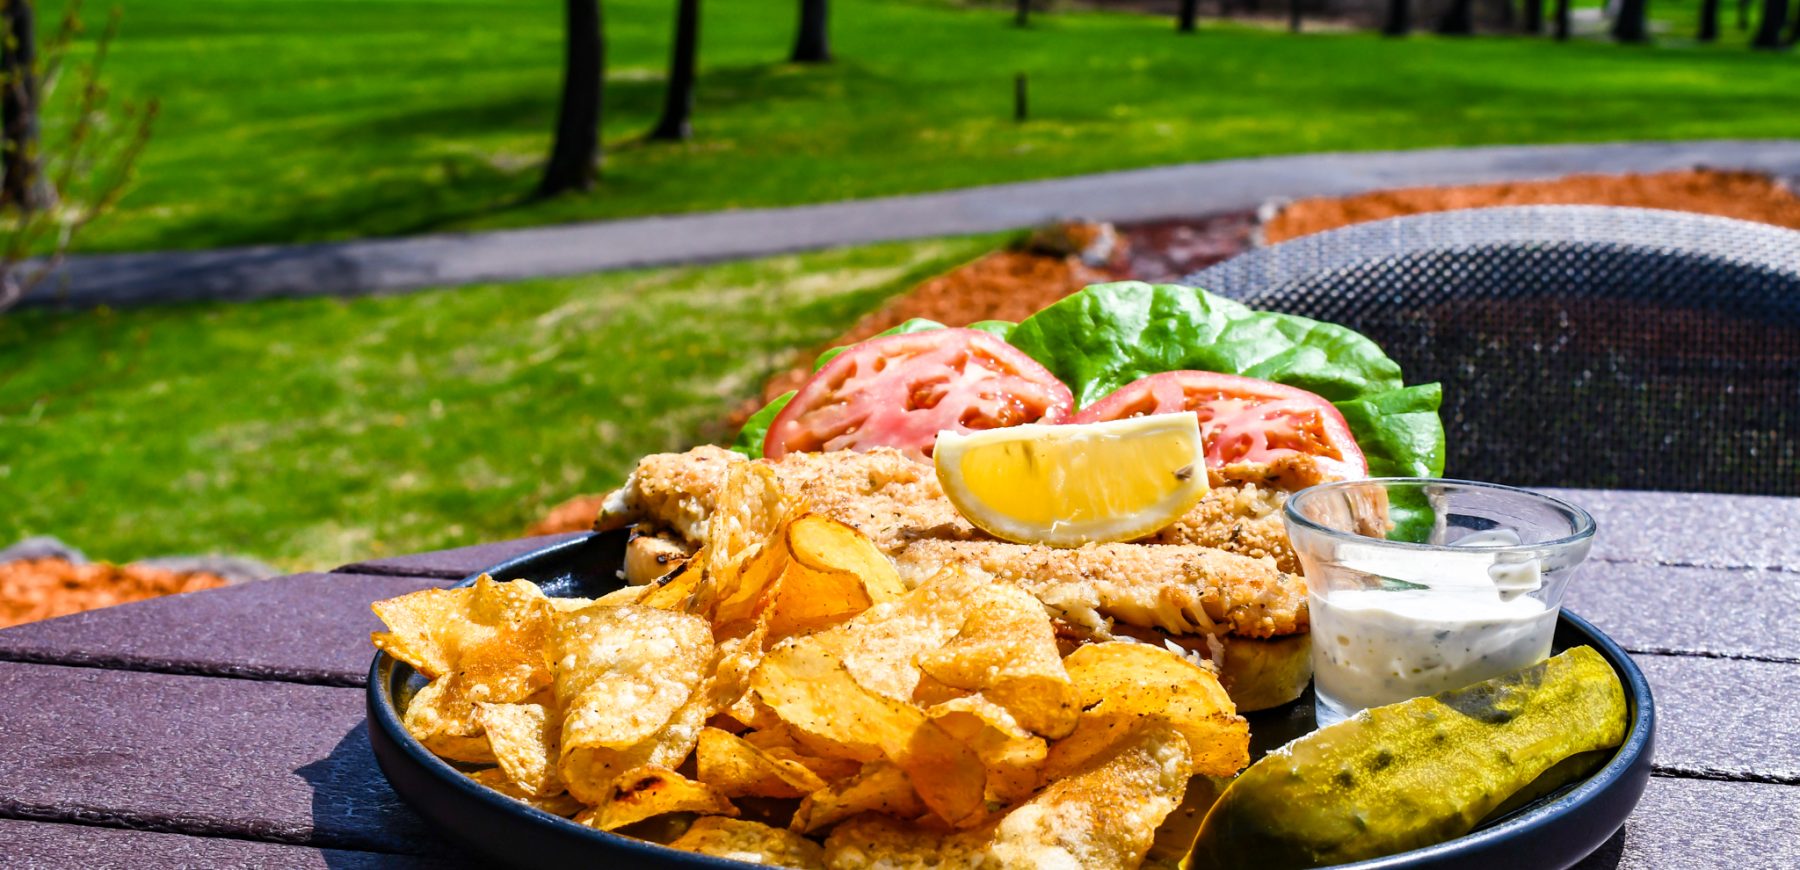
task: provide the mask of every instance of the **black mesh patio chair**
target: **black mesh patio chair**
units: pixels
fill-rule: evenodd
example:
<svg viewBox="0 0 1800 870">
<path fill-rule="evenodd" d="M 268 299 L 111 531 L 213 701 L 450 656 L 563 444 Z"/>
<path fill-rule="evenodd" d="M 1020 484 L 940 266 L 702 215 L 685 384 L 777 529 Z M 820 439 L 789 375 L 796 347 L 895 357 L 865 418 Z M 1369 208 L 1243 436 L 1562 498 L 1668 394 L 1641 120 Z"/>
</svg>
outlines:
<svg viewBox="0 0 1800 870">
<path fill-rule="evenodd" d="M 1730 219 L 1668 211 L 1582 206 L 1543 206 L 1482 209 L 1421 215 L 1347 227 L 1260 249 L 1189 276 L 1187 282 L 1253 305 L 1343 324 L 1369 335 L 1403 366 L 1408 382 L 1443 382 L 1448 475 L 1540 487 L 1547 485 L 1800 495 L 1800 232 Z"/>
</svg>

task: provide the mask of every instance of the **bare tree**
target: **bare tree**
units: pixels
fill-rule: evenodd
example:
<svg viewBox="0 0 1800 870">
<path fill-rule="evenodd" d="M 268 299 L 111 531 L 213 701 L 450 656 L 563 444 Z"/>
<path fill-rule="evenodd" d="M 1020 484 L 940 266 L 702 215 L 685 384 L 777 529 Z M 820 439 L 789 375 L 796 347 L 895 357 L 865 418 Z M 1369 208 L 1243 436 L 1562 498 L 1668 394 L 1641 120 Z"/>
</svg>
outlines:
<svg viewBox="0 0 1800 870">
<path fill-rule="evenodd" d="M 1528 33 L 1536 35 L 1542 34 L 1544 29 L 1544 11 L 1543 6 L 1544 0 L 1524 0 L 1523 29 Z"/>
<path fill-rule="evenodd" d="M 1451 35 L 1467 35 L 1473 33 L 1473 0 L 1451 0 L 1437 26 L 1437 30 L 1440 34 Z"/>
<path fill-rule="evenodd" d="M 1410 32 L 1412 25 L 1410 0 L 1388 0 L 1386 14 L 1382 30 L 1383 34 L 1389 36 L 1404 36 Z"/>
<path fill-rule="evenodd" d="M 1648 0 L 1621 0 L 1612 26 L 1612 36 L 1616 41 L 1628 43 L 1640 43 L 1648 41 L 1647 12 Z"/>
<path fill-rule="evenodd" d="M 1289 0 L 1289 28 L 1290 32 L 1299 33 L 1302 29 L 1302 23 L 1301 0 Z"/>
<path fill-rule="evenodd" d="M 1711 42 L 1716 41 L 1718 34 L 1718 21 L 1720 9 L 1720 0 L 1702 0 L 1699 16 L 1697 39 L 1702 42 Z"/>
<path fill-rule="evenodd" d="M 0 170 L 4 177 L 0 190 L 0 206 L 11 206 L 27 211 L 41 210 L 52 205 L 54 195 L 38 171 L 40 83 L 37 66 L 35 13 L 29 0 L 0 0 L 0 80 L 5 84 L 0 90 Z"/>
<path fill-rule="evenodd" d="M 1786 21 L 1788 9 L 1787 0 L 1764 0 L 1761 21 L 1751 44 L 1753 48 L 1765 50 L 1775 50 L 1783 47 L 1782 26 Z"/>
<path fill-rule="evenodd" d="M 111 210 L 129 186 L 158 110 L 157 102 L 114 104 L 101 78 L 122 14 L 114 7 L 87 63 L 76 68 L 72 82 L 62 82 L 72 40 L 81 30 L 81 0 L 70 0 L 58 29 L 40 56 L 32 51 L 27 62 L 15 51 L 5 66 L 7 142 L 12 143 L 14 131 L 29 130 L 33 137 L 29 148 L 7 155 L 0 187 L 27 193 L 0 206 L 0 311 L 14 306 L 55 272 L 76 235 L 95 219 Z M 39 113 L 47 108 L 67 123 L 58 126 L 40 151 L 37 140 Z M 31 17 L 10 14 L 26 0 L 3 0 L 8 6 L 0 20 L 12 26 Z M 5 33 L 6 46 L 18 46 L 17 33 Z M 28 89 L 15 86 L 27 77 L 33 83 Z M 22 182 L 14 170 L 29 173 Z"/>
<path fill-rule="evenodd" d="M 676 141 L 688 139 L 691 134 L 690 120 L 693 102 L 700 7 L 700 0 L 678 0 L 674 39 L 671 52 L 671 64 L 662 116 L 650 135 L 651 139 Z"/>
<path fill-rule="evenodd" d="M 597 179 L 600 150 L 599 127 L 602 114 L 604 55 L 603 21 L 599 0 L 566 0 L 566 36 L 564 78 L 552 151 L 537 193 L 542 198 L 566 192 L 590 190 Z"/>
<path fill-rule="evenodd" d="M 829 9 L 828 0 L 801 0 L 799 8 L 799 26 L 791 60 L 797 63 L 818 63 L 827 62 L 832 58 L 829 48 L 828 27 Z"/>
<path fill-rule="evenodd" d="M 1571 34 L 1571 0 L 1556 0 L 1554 15 L 1554 38 L 1558 41 L 1565 41 L 1569 39 Z"/>
<path fill-rule="evenodd" d="M 1198 0 L 1181 0 L 1179 7 L 1178 26 L 1178 32 L 1194 32 L 1197 26 Z"/>
</svg>

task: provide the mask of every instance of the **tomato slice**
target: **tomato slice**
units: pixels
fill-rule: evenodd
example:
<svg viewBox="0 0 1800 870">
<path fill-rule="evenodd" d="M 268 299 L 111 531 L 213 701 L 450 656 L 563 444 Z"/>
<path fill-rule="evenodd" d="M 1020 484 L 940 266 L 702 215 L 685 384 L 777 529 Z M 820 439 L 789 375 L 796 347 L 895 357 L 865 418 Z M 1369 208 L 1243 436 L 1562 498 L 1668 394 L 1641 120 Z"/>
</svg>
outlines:
<svg viewBox="0 0 1800 870">
<path fill-rule="evenodd" d="M 1106 421 L 1145 415 L 1196 411 L 1205 441 L 1208 467 L 1215 470 L 1238 464 L 1274 465 L 1301 455 L 1314 457 L 1321 470 L 1334 480 L 1368 476 L 1368 465 L 1342 414 L 1327 399 L 1296 387 L 1236 375 L 1192 370 L 1160 373 L 1131 382 L 1080 411 L 1072 421 L 1079 423 Z"/>
<path fill-rule="evenodd" d="M 1074 409 L 1070 389 L 1036 361 L 990 333 L 972 329 L 948 328 L 872 339 L 853 346 L 837 356 L 806 382 L 772 423 L 764 442 L 764 455 L 774 459 L 791 452 L 862 450 L 883 446 L 894 447 L 919 460 L 928 461 L 939 430 L 953 430 L 960 433 L 1032 423 L 1063 423 Z"/>
</svg>

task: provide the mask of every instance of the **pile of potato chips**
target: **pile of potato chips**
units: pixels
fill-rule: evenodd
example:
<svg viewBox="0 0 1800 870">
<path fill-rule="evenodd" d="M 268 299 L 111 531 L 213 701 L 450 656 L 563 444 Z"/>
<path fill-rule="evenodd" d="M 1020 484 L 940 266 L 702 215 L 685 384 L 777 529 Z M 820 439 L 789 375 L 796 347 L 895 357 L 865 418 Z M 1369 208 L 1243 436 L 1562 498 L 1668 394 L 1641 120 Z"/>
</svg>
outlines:
<svg viewBox="0 0 1800 870">
<path fill-rule="evenodd" d="M 468 588 L 426 590 L 373 605 L 389 629 L 373 642 L 431 680 L 407 704 L 404 726 L 432 752 L 465 765 L 473 779 L 521 801 L 588 826 L 653 838 L 679 849 L 797 868 L 932 865 L 1135 867 L 1195 776 L 1232 776 L 1248 762 L 1248 728 L 1211 672 L 1164 648 L 1126 641 L 1060 646 L 1045 608 L 1030 594 L 982 575 L 948 572 L 908 591 L 885 556 L 857 531 L 794 503 L 760 462 L 735 466 L 702 550 L 670 577 L 592 600 L 548 598 L 531 582 L 482 579 Z"/>
</svg>

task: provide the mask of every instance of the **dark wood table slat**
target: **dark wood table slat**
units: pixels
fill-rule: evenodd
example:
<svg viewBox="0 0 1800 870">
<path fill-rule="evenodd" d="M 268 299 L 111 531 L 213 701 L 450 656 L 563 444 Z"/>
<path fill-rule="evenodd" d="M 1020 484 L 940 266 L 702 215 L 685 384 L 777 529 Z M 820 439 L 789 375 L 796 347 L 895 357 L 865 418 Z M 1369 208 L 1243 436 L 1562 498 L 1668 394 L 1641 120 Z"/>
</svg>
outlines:
<svg viewBox="0 0 1800 870">
<path fill-rule="evenodd" d="M 438 551 L 357 562 L 336 569 L 336 573 L 400 575 L 458 579 L 501 562 L 569 538 L 579 533 L 564 534 L 524 538 Z"/>
<path fill-rule="evenodd" d="M 393 794 L 369 749 L 363 690 L 303 684 L 0 662 L 0 766 L 0 817 L 84 821 L 117 827 L 242 838 L 365 851 L 430 854 L 437 837 Z"/>
<path fill-rule="evenodd" d="M 1720 778 L 1800 783 L 1800 665 L 1684 656 L 1634 655 L 1650 682 L 1657 707 L 1658 728 L 1654 758 L 1657 770 Z"/>
<path fill-rule="evenodd" d="M 1800 498 L 1765 496 L 1549 488 L 1542 490 L 1581 506 L 1593 514 L 1599 527 L 1592 557 L 1605 560 L 1628 560 L 1666 564 L 1729 568 L 1764 568 L 1800 571 L 1800 536 L 1792 533 L 1800 527 Z"/>
<path fill-rule="evenodd" d="M 0 660 L 280 680 L 346 686 L 364 686 L 372 652 L 367 635 L 382 627 L 369 608 L 370 602 L 449 582 L 439 578 L 309 574 L 155 599 L 0 630 Z"/>
<path fill-rule="evenodd" d="M 1800 621 L 1776 616 L 1800 611 L 1800 572 L 1747 569 L 1687 568 L 1632 562 L 1591 562 L 1583 566 L 1569 588 L 1564 607 L 1586 618 L 1622 645 L 1635 652 L 1673 652 L 1800 661 Z"/>
<path fill-rule="evenodd" d="M 1742 870 L 1791 870 L 1800 852 L 1800 787 L 1736 782 L 1721 782 L 1656 776 L 1651 778 L 1641 803 L 1621 831 L 1592 856 L 1575 866 L 1577 870 L 1671 870 L 1675 868 L 1730 868 Z"/>
<path fill-rule="evenodd" d="M 0 864 L 21 870 L 46 868 L 239 867 L 275 867 L 299 870 L 420 870 L 461 867 L 450 859 L 298 846 L 235 839 L 116 829 L 58 823 L 0 819 Z"/>
</svg>

